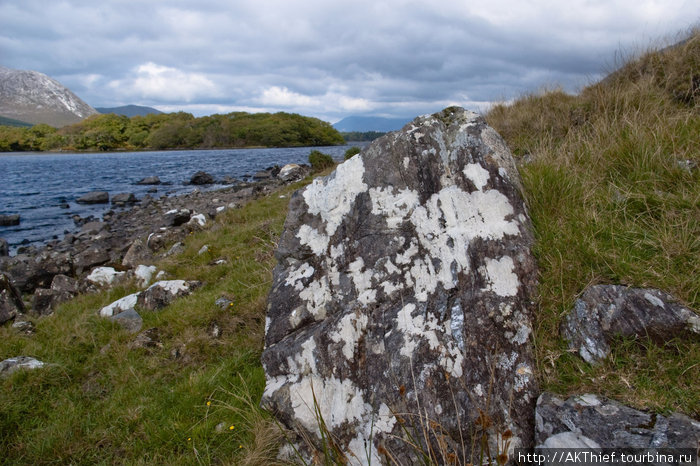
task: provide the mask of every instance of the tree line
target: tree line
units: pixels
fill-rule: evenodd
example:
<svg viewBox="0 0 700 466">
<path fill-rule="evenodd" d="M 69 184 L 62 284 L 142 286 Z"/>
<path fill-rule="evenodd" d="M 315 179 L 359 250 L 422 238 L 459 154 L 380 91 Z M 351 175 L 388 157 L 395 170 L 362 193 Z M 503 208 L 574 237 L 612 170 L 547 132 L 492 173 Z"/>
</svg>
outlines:
<svg viewBox="0 0 700 466">
<path fill-rule="evenodd" d="M 343 137 L 328 123 L 315 118 L 281 112 L 272 114 L 237 112 L 195 118 L 191 113 L 180 112 L 129 117 L 113 114 L 94 115 L 76 124 L 57 129 L 45 124 L 35 125 L 29 128 L 0 126 L 0 151 L 43 151 L 52 150 L 85 151 L 189 149 L 233 148 L 250 147 L 280 147 L 336 145 L 345 143 Z"/>
</svg>

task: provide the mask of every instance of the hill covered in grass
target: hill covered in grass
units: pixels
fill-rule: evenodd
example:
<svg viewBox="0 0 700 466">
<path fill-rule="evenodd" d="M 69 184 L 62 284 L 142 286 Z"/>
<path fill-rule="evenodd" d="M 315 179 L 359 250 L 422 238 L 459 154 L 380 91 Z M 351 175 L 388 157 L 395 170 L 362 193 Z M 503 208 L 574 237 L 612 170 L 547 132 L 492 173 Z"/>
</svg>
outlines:
<svg viewBox="0 0 700 466">
<path fill-rule="evenodd" d="M 535 346 L 541 388 L 562 394 L 595 392 L 644 409 L 681 412 L 700 418 L 697 371 L 700 366 L 700 342 L 677 339 L 663 346 L 645 339 L 615 341 L 611 358 L 599 367 L 592 367 L 567 350 L 559 335 L 560 320 L 586 286 L 597 282 L 657 287 L 671 293 L 694 310 L 700 309 L 700 185 L 698 142 L 700 115 L 698 104 L 700 38 L 696 32 L 683 44 L 660 53 L 654 51 L 628 63 L 610 77 L 572 96 L 556 90 L 527 96 L 511 104 L 495 106 L 485 118 L 504 136 L 520 163 L 526 199 L 535 228 L 540 277 Z M 20 355 L 34 356 L 51 365 L 40 370 L 19 372 L 0 380 L 0 448 L 7 464 L 81 463 L 178 464 L 274 464 L 278 445 L 285 440 L 275 423 L 257 407 L 265 382 L 260 362 L 274 250 L 283 226 L 290 194 L 308 180 L 219 215 L 211 228 L 188 236 L 183 253 L 164 258 L 156 265 L 171 278 L 203 281 L 203 287 L 159 312 L 144 314 L 144 329 L 158 327 L 161 344 L 148 348 L 132 348 L 133 336 L 95 313 L 103 306 L 136 290 L 132 283 L 81 297 L 62 305 L 54 315 L 35 320 L 36 334 L 27 336 L 8 326 L 0 327 L 0 359 Z M 222 295 L 232 302 L 222 308 L 215 303 Z"/>
<path fill-rule="evenodd" d="M 536 252 L 540 269 L 540 309 L 535 338 L 542 388 L 565 394 L 597 392 L 638 407 L 663 411 L 676 410 L 700 418 L 697 369 L 700 364 L 700 342 L 678 339 L 661 346 L 649 341 L 618 340 L 611 358 L 601 367 L 593 368 L 568 351 L 558 336 L 562 316 L 572 308 L 574 300 L 588 284 L 607 283 L 658 288 L 674 295 L 686 305 L 696 310 L 700 309 L 700 75 L 700 31 L 695 31 L 682 43 L 659 52 L 651 51 L 629 62 L 603 80 L 586 88 L 578 95 L 569 95 L 557 90 L 525 96 L 509 105 L 496 105 L 485 118 L 504 137 L 519 161 L 527 201 L 536 231 Z"/>
</svg>

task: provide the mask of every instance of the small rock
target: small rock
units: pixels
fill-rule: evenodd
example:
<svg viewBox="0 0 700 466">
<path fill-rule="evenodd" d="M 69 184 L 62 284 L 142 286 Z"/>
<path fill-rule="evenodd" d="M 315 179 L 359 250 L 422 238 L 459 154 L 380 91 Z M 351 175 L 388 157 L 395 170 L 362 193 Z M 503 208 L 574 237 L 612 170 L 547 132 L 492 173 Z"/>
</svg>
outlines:
<svg viewBox="0 0 700 466">
<path fill-rule="evenodd" d="M 130 308 L 118 314 L 107 317 L 116 322 L 126 330 L 130 333 L 136 333 L 140 331 L 143 324 L 143 320 L 139 314 L 132 308 Z"/>
<path fill-rule="evenodd" d="M 267 169 L 268 170 L 262 170 L 257 172 L 253 175 L 253 179 L 259 181 L 268 180 L 273 178 L 273 175 L 271 170 Z"/>
<path fill-rule="evenodd" d="M 137 238 L 133 242 L 122 259 L 122 265 L 126 267 L 132 267 L 149 262 L 153 260 L 153 256 L 151 252 L 141 239 Z"/>
<path fill-rule="evenodd" d="M 586 289 L 580 298 L 576 300 L 573 308 L 562 323 L 561 332 L 563 336 L 569 343 L 569 349 L 576 351 L 583 359 L 592 364 L 598 364 L 610 354 L 609 340 L 616 335 L 641 337 L 646 335 L 661 343 L 683 334 L 700 334 L 700 318 L 692 311 L 682 306 L 669 294 L 653 289 L 643 289 L 614 285 L 595 285 Z"/>
<path fill-rule="evenodd" d="M 124 206 L 125 205 L 133 205 L 139 201 L 133 193 L 120 193 L 112 196 L 112 204 Z"/>
<path fill-rule="evenodd" d="M 74 279 L 68 276 L 61 274 L 57 274 L 53 279 L 51 285 L 51 289 L 58 292 L 70 294 L 74 296 L 78 294 L 79 290 L 78 282 Z"/>
<path fill-rule="evenodd" d="M 207 245 L 203 245 L 198 252 L 198 255 L 201 255 L 207 253 L 209 250 L 209 246 Z"/>
<path fill-rule="evenodd" d="M 277 177 L 283 181 L 288 182 L 296 180 L 303 178 L 305 174 L 303 169 L 300 165 L 296 164 L 288 164 L 281 168 L 281 169 L 277 176 Z"/>
<path fill-rule="evenodd" d="M 0 325 L 10 320 L 14 319 L 17 315 L 25 312 L 25 309 L 20 292 L 15 287 L 8 276 L 3 273 L 0 273 Z"/>
<path fill-rule="evenodd" d="M 163 346 L 160 340 L 160 330 L 155 327 L 154 328 L 150 328 L 140 333 L 133 342 L 131 342 L 129 346 L 131 349 L 140 348 L 150 349 L 151 348 L 162 348 Z"/>
<path fill-rule="evenodd" d="M 216 339 L 220 338 L 222 331 L 221 332 L 221 327 L 216 322 L 212 322 L 209 327 L 209 334 L 212 338 Z"/>
<path fill-rule="evenodd" d="M 108 192 L 102 191 L 94 191 L 85 194 L 76 200 L 77 203 L 84 204 L 104 204 L 109 202 L 109 196 Z"/>
<path fill-rule="evenodd" d="M 149 176 L 151 177 L 147 177 L 140 180 L 135 184 L 139 185 L 157 185 L 161 184 L 161 181 L 158 176 Z"/>
<path fill-rule="evenodd" d="M 122 298 L 102 308 L 99 312 L 100 316 L 107 317 L 116 315 L 127 310 L 135 307 L 137 303 L 140 293 L 133 293 Z"/>
<path fill-rule="evenodd" d="M 222 310 L 227 310 L 231 309 L 234 305 L 234 302 L 230 299 L 226 297 L 222 296 L 223 297 L 220 297 L 215 301 L 215 305 L 221 309 Z"/>
<path fill-rule="evenodd" d="M 138 296 L 137 306 L 140 310 L 155 311 L 164 308 L 177 298 L 189 295 L 194 289 L 201 285 L 201 282 L 180 280 L 172 280 L 168 281 L 159 281 L 152 285 Z"/>
<path fill-rule="evenodd" d="M 563 400 L 552 394 L 545 392 L 537 400 L 535 440 L 538 447 L 546 447 L 552 445 L 557 448 L 626 448 L 696 448 L 700 439 L 700 423 L 676 412 L 668 416 L 640 411 L 601 396 L 590 394 L 575 396 Z"/>
<path fill-rule="evenodd" d="M 164 214 L 164 225 L 176 227 L 182 225 L 186 223 L 190 220 L 192 214 L 189 210 L 185 209 L 174 209 L 169 211 Z"/>
<path fill-rule="evenodd" d="M 92 221 L 82 225 L 81 229 L 81 233 L 84 233 L 90 235 L 96 235 L 101 232 L 109 229 L 109 224 L 105 222 L 97 221 Z"/>
<path fill-rule="evenodd" d="M 110 255 L 108 251 L 99 247 L 95 246 L 89 248 L 78 254 L 74 258 L 73 264 L 77 274 L 81 274 L 85 271 L 94 267 L 102 265 L 110 261 Z"/>
<path fill-rule="evenodd" d="M 25 356 L 14 357 L 6 359 L 0 362 L 0 376 L 6 376 L 20 369 L 36 369 L 45 366 L 45 363 L 34 358 Z"/>
<path fill-rule="evenodd" d="M 87 280 L 95 284 L 102 286 L 111 286 L 116 282 L 124 277 L 125 272 L 117 272 L 114 268 L 110 267 L 98 267 L 93 269 L 90 274 L 86 278 Z"/>
<path fill-rule="evenodd" d="M 9 255 L 9 248 L 8 243 L 4 238 L 0 238 L 0 257 L 7 256 Z"/>
<path fill-rule="evenodd" d="M 188 223 L 188 225 L 194 226 L 203 227 L 205 226 L 207 222 L 206 218 L 204 214 L 196 214 L 191 217 L 191 218 Z"/>
<path fill-rule="evenodd" d="M 34 295 L 32 305 L 32 313 L 40 316 L 51 314 L 57 305 L 57 297 L 58 293 L 56 291 L 49 289 L 38 288 L 34 291 Z"/>
<path fill-rule="evenodd" d="M 157 269 L 155 266 L 138 265 L 134 270 L 134 275 L 138 281 L 140 287 L 146 287 L 151 281 Z"/>
<path fill-rule="evenodd" d="M 209 174 L 203 171 L 198 171 L 192 176 L 190 180 L 190 184 L 195 185 L 202 185 L 213 184 L 215 181 L 213 177 Z"/>
<path fill-rule="evenodd" d="M 16 330 L 21 333 L 28 335 L 34 334 L 36 330 L 33 322 L 26 320 L 17 320 L 12 324 L 12 328 Z"/>
<path fill-rule="evenodd" d="M 174 244 L 173 244 L 166 254 L 165 255 L 166 257 L 183 253 L 185 251 L 185 247 L 183 243 L 182 242 L 178 242 Z"/>
<path fill-rule="evenodd" d="M 0 215 L 0 226 L 16 226 L 20 224 L 20 215 L 18 214 L 12 214 L 10 215 Z"/>
</svg>

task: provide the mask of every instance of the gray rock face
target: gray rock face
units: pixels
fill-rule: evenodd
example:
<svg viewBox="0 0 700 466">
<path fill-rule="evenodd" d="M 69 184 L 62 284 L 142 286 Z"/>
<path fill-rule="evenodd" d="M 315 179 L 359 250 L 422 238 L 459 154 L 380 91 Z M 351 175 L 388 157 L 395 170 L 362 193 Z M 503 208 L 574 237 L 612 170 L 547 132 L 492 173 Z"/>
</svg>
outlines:
<svg viewBox="0 0 700 466">
<path fill-rule="evenodd" d="M 109 194 L 104 191 L 93 191 L 86 194 L 80 197 L 76 201 L 77 203 L 86 204 L 101 204 L 109 202 Z"/>
<path fill-rule="evenodd" d="M 153 311 L 159 310 L 168 305 L 177 298 L 189 295 L 195 289 L 201 285 L 201 282 L 180 280 L 169 280 L 156 282 L 138 296 L 137 307 L 142 310 Z"/>
<path fill-rule="evenodd" d="M 609 341 L 614 335 L 629 336 L 648 336 L 657 341 L 663 342 L 683 334 L 700 334 L 700 318 L 692 311 L 682 306 L 670 295 L 659 290 L 631 288 L 617 285 L 596 285 L 586 289 L 581 297 L 575 302 L 573 310 L 568 314 L 561 327 L 562 336 L 569 341 L 569 349 L 577 351 L 584 360 L 594 364 L 603 361 L 610 353 Z"/>
<path fill-rule="evenodd" d="M 292 197 L 283 234 L 280 239 L 266 323 L 266 345 L 262 358 L 268 382 L 261 402 L 287 427 L 304 432 L 308 438 L 320 441 L 314 399 L 330 433 L 351 461 L 376 464 L 389 462 L 386 451 L 400 464 L 416 463 L 418 450 L 408 445 L 404 432 L 411 431 L 427 452 L 426 440 L 435 451 L 455 452 L 462 459 L 462 446 L 479 445 L 483 434 L 495 452 L 502 433 L 511 431 L 510 447 L 533 446 L 534 404 L 538 394 L 529 339 L 537 271 L 530 249 L 532 238 L 530 221 L 519 193 L 519 178 L 511 155 L 501 138 L 480 116 L 459 108 L 449 108 L 440 113 L 417 118 L 398 132 L 381 137 L 362 153 L 341 164 L 330 176 L 318 180 Z M 439 435 L 421 435 L 421 425 L 439 425 Z M 434 458 L 440 464 L 448 458 Z"/>
<path fill-rule="evenodd" d="M 19 314 L 24 313 L 25 309 L 21 296 L 17 289 L 15 288 L 7 275 L 0 273 L 0 325 L 15 318 Z"/>
<path fill-rule="evenodd" d="M 536 416 L 536 441 L 538 445 L 553 448 L 696 448 L 700 439 L 700 423 L 678 413 L 674 413 L 667 417 L 658 414 L 639 411 L 612 400 L 591 394 L 571 397 L 565 401 L 549 393 L 543 393 L 537 401 Z"/>
</svg>

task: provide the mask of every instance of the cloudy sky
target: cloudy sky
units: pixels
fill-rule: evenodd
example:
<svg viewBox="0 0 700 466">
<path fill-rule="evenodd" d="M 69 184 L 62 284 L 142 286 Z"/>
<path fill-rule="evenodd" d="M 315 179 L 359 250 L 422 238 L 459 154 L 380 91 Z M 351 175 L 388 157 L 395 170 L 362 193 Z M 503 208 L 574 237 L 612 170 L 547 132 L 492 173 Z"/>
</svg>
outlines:
<svg viewBox="0 0 700 466">
<path fill-rule="evenodd" d="M 149 105 L 164 111 L 184 110 L 199 115 L 237 111 L 288 111 L 314 116 L 333 122 L 351 114 L 410 118 L 455 104 L 476 110 L 485 109 L 490 102 L 506 100 L 546 87 L 559 85 L 573 92 L 612 69 L 619 58 L 661 40 L 672 41 L 679 32 L 700 24 L 700 3 L 696 0 L 437 0 L 433 1 L 377 0 L 0 0 L 0 66 L 39 71 L 59 80 L 92 106 Z"/>
</svg>

